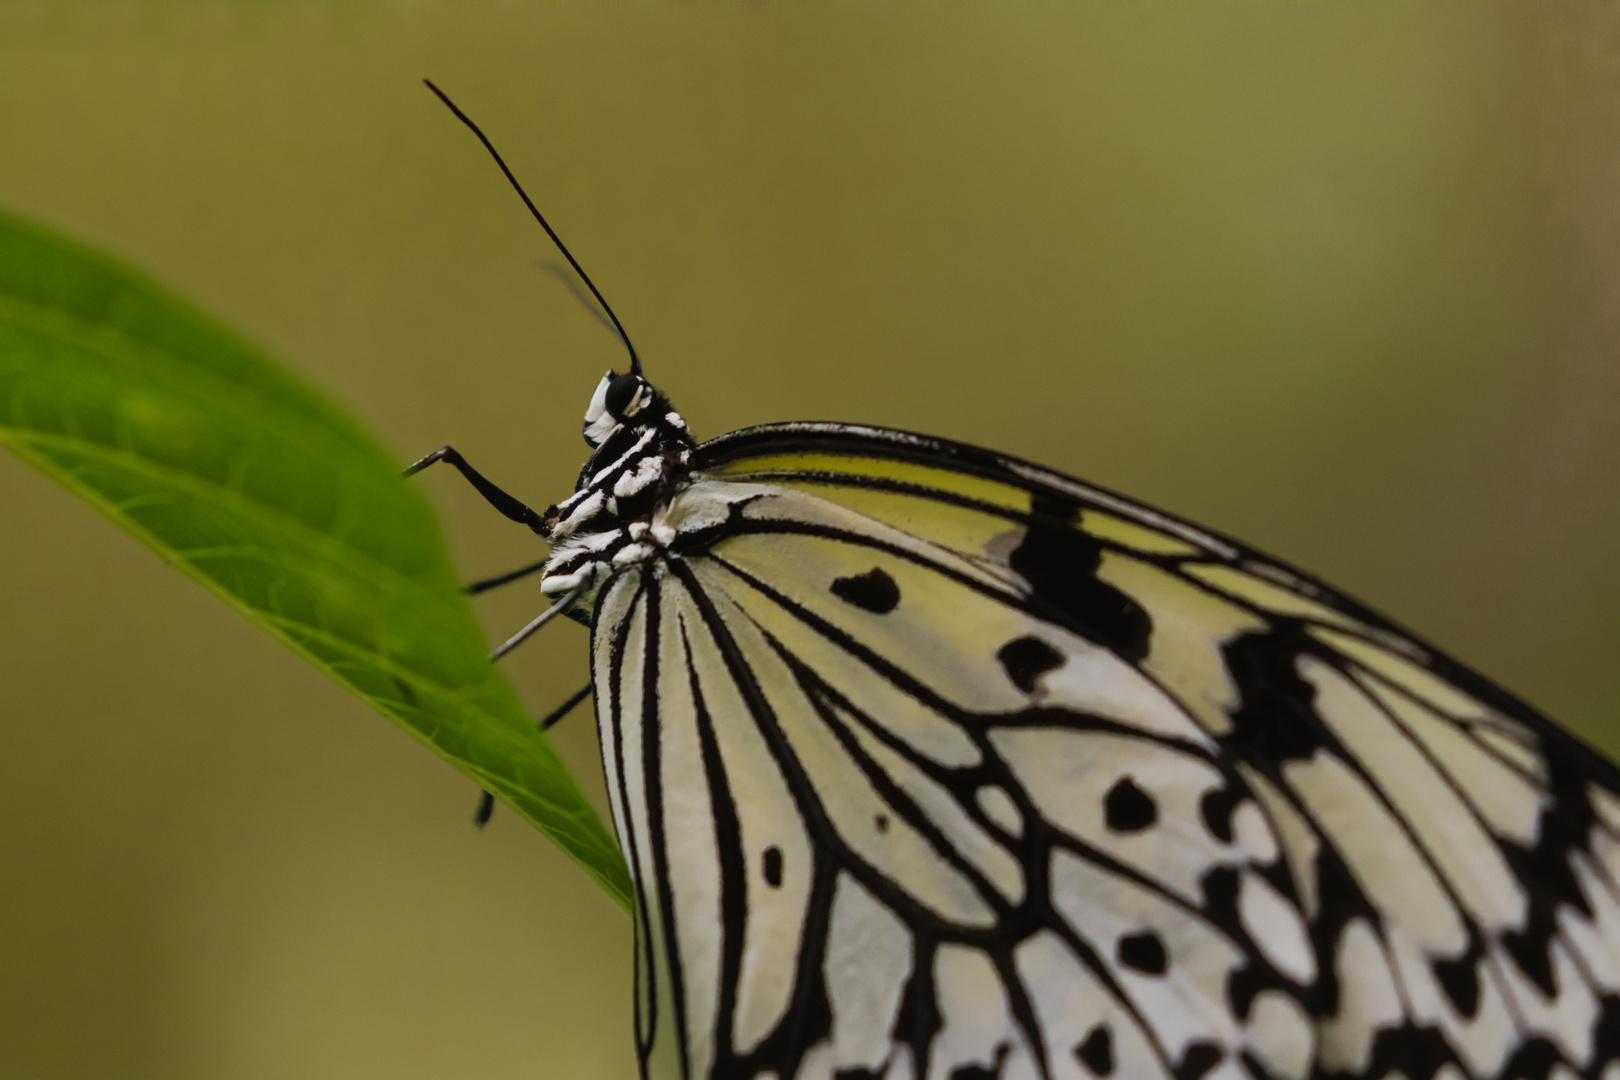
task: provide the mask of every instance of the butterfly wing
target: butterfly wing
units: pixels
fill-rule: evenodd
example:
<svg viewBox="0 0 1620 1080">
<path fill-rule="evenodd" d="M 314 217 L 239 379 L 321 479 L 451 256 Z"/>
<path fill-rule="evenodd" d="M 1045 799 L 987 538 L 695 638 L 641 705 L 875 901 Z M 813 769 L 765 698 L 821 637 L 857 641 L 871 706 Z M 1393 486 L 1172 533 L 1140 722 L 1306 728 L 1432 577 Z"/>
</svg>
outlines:
<svg viewBox="0 0 1620 1080">
<path fill-rule="evenodd" d="M 748 429 L 703 445 L 700 478 L 671 506 L 672 557 L 620 573 L 597 606 L 594 661 L 603 749 L 616 823 L 637 883 L 638 1041 L 647 1075 L 1001 1078 L 1406 1076 L 1597 1075 L 1620 1051 L 1619 785 L 1610 765 L 1512 698 L 1328 589 L 1227 540 L 1047 470 L 972 448 L 881 429 L 801 424 Z"/>
</svg>

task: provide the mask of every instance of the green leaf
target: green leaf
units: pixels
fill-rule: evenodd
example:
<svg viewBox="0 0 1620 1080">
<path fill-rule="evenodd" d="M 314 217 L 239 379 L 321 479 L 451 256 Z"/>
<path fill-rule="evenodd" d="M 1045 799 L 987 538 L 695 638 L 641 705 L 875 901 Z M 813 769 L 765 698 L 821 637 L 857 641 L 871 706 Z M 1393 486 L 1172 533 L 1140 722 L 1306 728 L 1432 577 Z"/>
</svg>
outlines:
<svg viewBox="0 0 1620 1080">
<path fill-rule="evenodd" d="M 389 455 L 352 420 L 258 351 L 131 270 L 0 212 L 0 442 L 76 493 L 467 774 L 558 843 L 622 905 L 630 905 L 627 873 L 616 846 L 568 772 L 489 659 L 485 641 L 453 573 L 432 512 Z"/>
</svg>

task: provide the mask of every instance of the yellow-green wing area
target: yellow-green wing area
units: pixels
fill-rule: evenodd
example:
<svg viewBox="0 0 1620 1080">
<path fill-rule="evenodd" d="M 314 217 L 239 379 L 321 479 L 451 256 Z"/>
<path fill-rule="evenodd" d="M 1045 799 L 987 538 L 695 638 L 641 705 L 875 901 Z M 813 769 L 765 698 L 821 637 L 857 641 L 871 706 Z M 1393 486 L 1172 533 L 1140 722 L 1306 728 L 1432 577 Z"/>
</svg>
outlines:
<svg viewBox="0 0 1620 1080">
<path fill-rule="evenodd" d="M 551 747 L 488 658 L 485 641 L 453 574 L 432 512 L 389 456 L 348 417 L 253 348 L 130 270 L 15 218 L 0 215 L 0 442 L 100 510 L 171 563 L 361 697 L 551 837 L 619 902 L 628 906 L 628 880 L 618 848 Z"/>
<path fill-rule="evenodd" d="M 1607 761 L 1506 692 L 1320 583 L 1234 542 L 1104 490 L 1003 455 L 902 432 L 833 423 L 749 428 L 702 445 L 690 497 L 729 507 L 688 516 L 727 522 L 679 580 L 715 612 L 704 624 L 731 666 L 757 684 L 752 722 L 785 746 L 782 788 L 826 793 L 802 819 L 810 864 L 859 882 L 870 914 L 842 916 L 836 898 L 803 902 L 804 937 L 828 959 L 806 964 L 787 944 L 762 972 L 799 966 L 798 986 L 828 1019 L 826 1043 L 807 1042 L 782 1075 L 819 1056 L 882 1076 L 895 1056 L 1036 1075 L 1105 1077 L 1133 1046 L 1133 1076 L 1443 1078 L 1610 1076 L 1620 1052 L 1620 777 Z M 879 1009 L 852 1003 L 836 974 L 838 955 L 873 956 L 881 934 L 894 940 L 893 992 Z M 763 801 L 735 800 L 744 840 L 776 819 Z M 745 963 L 731 992 L 739 1007 L 762 996 Z M 823 727 L 850 734 L 817 759 L 807 749 Z M 786 843 L 773 861 L 785 883 L 797 868 Z M 933 1002 L 919 1006 L 918 965 L 929 969 Z M 772 1038 L 788 1039 L 794 1014 L 770 1017 Z"/>
</svg>

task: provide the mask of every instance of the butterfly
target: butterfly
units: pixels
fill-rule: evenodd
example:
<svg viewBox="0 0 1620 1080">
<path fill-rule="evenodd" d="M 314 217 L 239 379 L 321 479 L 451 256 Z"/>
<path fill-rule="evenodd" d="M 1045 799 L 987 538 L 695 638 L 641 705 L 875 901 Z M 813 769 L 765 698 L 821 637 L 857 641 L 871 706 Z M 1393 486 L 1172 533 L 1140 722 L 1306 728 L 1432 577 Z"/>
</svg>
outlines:
<svg viewBox="0 0 1620 1080">
<path fill-rule="evenodd" d="M 561 613 L 591 625 L 591 679 L 611 815 L 635 887 L 635 1045 L 643 1077 L 863 1080 L 1203 1080 L 1620 1078 L 1620 771 L 1502 689 L 1321 583 L 1228 538 L 1047 468 L 972 446 L 885 428 L 835 423 L 773 423 L 698 442 L 631 349 L 631 370 L 602 377 L 583 418 L 590 455 L 569 498 L 538 513 L 491 483 L 448 447 L 416 464 L 452 463 L 501 511 L 548 540 L 539 588 L 555 603 L 524 632 Z"/>
</svg>

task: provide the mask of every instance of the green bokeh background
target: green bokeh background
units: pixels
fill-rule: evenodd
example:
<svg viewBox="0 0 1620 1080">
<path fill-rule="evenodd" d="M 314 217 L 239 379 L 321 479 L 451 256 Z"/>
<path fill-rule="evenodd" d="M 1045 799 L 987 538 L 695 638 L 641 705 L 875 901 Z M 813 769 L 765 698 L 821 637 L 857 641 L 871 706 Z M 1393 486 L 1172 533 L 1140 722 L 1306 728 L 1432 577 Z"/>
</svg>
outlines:
<svg viewBox="0 0 1620 1080">
<path fill-rule="evenodd" d="M 538 264 L 557 259 L 477 146 L 416 81 L 431 75 L 484 125 L 622 314 L 647 363 L 701 436 L 771 419 L 848 419 L 919 429 L 1024 455 L 1177 511 L 1309 569 L 1420 632 L 1614 753 L 1620 745 L 1620 159 L 1620 17 L 1597 3 L 1167 3 L 527 5 L 512 3 L 0 3 L 0 201 L 128 259 L 255 338 L 364 418 L 405 461 L 450 440 L 498 482 L 540 506 L 567 493 L 583 454 L 577 416 L 617 347 Z M 628 1077 L 629 921 L 578 869 L 509 813 L 475 833 L 469 783 L 15 458 L 0 460 L 0 1074 L 34 1078 Z M 447 475 L 425 475 L 469 579 L 535 559 L 535 544 Z M 509 658 L 510 674 L 537 713 L 584 683 L 586 632 L 563 624 Z M 561 750 L 598 797 L 594 733 L 583 709 L 556 733 Z M 521 585 L 479 603 L 494 639 L 537 611 L 537 591 Z"/>
</svg>

